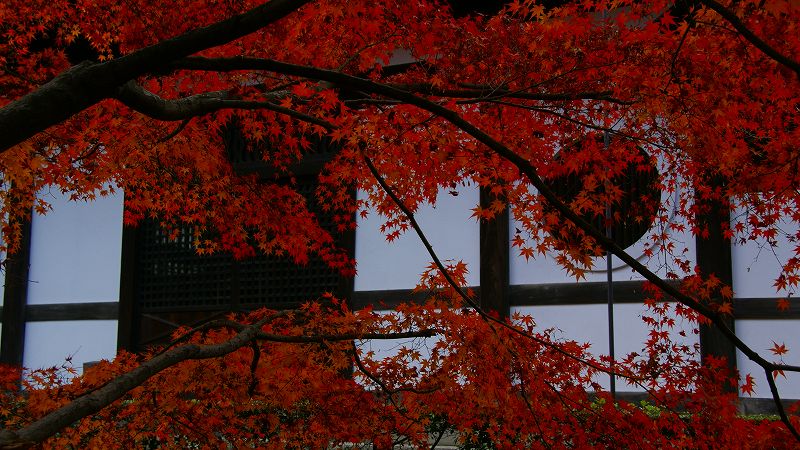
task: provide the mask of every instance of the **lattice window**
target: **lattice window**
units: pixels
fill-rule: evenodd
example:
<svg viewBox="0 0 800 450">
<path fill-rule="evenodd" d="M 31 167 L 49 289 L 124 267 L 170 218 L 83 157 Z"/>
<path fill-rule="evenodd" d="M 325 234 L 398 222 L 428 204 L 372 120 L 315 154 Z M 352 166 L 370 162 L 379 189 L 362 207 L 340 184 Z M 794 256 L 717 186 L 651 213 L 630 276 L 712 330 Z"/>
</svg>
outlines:
<svg viewBox="0 0 800 450">
<path fill-rule="evenodd" d="M 137 249 L 136 280 L 137 300 L 143 311 L 214 309 L 226 309 L 231 299 L 233 274 L 231 266 L 232 260 L 229 256 L 220 254 L 214 255 L 198 256 L 191 242 L 191 233 L 187 230 L 179 234 L 175 240 L 170 239 L 167 233 L 155 221 L 147 221 L 140 225 Z"/>
<path fill-rule="evenodd" d="M 239 261 L 225 254 L 197 256 L 191 240 L 191 229 L 183 230 L 175 241 L 170 239 L 157 223 L 149 222 L 141 225 L 137 239 L 135 297 L 140 311 L 144 313 L 152 312 L 222 310 L 268 306 L 276 309 L 294 307 L 303 302 L 317 298 L 325 292 L 337 292 L 343 283 L 341 277 L 320 260 L 312 258 L 306 266 L 298 266 L 288 258 L 261 256 Z M 332 218 L 314 204 L 315 177 L 324 163 L 332 158 L 337 148 L 326 139 L 311 136 L 312 148 L 304 153 L 303 160 L 290 169 L 294 176 L 308 175 L 306 182 L 298 181 L 297 190 L 306 197 L 310 209 L 315 212 L 322 226 L 333 230 Z M 261 158 L 267 149 L 260 146 L 253 148 L 233 121 L 223 132 L 229 159 L 237 173 L 257 173 L 272 179 L 276 173 Z"/>
<path fill-rule="evenodd" d="M 140 311 L 145 312 L 219 310 L 268 306 L 276 309 L 294 307 L 303 302 L 317 298 L 326 292 L 337 292 L 342 284 L 342 278 L 318 258 L 312 258 L 307 265 L 297 265 L 286 257 L 262 256 L 236 261 L 228 254 L 197 255 L 192 244 L 190 229 L 185 229 L 173 240 L 156 222 L 148 221 L 140 226 L 136 256 L 136 297 Z M 323 226 L 331 226 L 332 220 L 316 208 L 313 201 L 314 186 L 311 182 L 299 183 L 298 190 L 309 199 L 309 206 L 318 216 Z"/>
</svg>

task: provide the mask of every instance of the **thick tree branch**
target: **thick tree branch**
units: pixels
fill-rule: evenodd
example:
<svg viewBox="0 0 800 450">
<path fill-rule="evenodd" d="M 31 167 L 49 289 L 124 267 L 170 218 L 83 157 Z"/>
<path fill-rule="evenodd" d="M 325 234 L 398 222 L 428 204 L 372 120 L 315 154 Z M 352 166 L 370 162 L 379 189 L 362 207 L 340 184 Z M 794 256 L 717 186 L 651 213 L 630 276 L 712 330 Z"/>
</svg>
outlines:
<svg viewBox="0 0 800 450">
<path fill-rule="evenodd" d="M 251 101 L 244 101 L 230 97 L 227 91 L 210 92 L 172 100 L 165 99 L 147 90 L 134 81 L 129 81 L 117 90 L 115 98 L 125 105 L 138 112 L 155 119 L 166 121 L 176 121 L 183 120 L 228 108 L 254 109 L 260 107 L 263 102 Z"/>
<path fill-rule="evenodd" d="M 601 100 L 621 104 L 630 104 L 632 102 L 614 98 L 609 91 L 595 91 L 556 93 L 517 91 L 503 87 L 477 86 L 460 89 L 443 89 L 427 83 L 417 83 L 413 84 L 387 84 L 387 85 L 403 91 L 440 97 L 470 99 L 476 102 L 499 98 L 511 98 L 544 101 Z M 170 66 L 175 69 L 224 72 L 246 70 L 270 70 L 272 60 L 261 58 L 238 57 L 228 58 L 216 58 L 188 57 Z"/>
<path fill-rule="evenodd" d="M 774 370 L 775 364 L 765 359 L 741 340 L 713 310 L 665 281 L 629 254 L 612 240 L 581 217 L 557 197 L 548 185 L 543 181 L 531 163 L 471 123 L 462 118 L 457 112 L 414 94 L 388 85 L 334 71 L 264 59 L 253 60 L 246 58 L 238 58 L 252 65 L 252 69 L 264 70 L 321 81 L 325 81 L 352 89 L 382 96 L 414 105 L 446 120 L 495 152 L 516 166 L 552 207 L 568 220 L 574 223 L 603 247 L 675 300 L 691 308 L 707 318 L 721 330 L 722 334 L 751 360 L 766 370 Z M 212 62 L 217 61 L 221 64 L 230 64 L 231 59 L 220 60 L 212 60 L 201 58 L 186 58 L 175 63 L 172 68 L 190 68 L 201 65 L 205 66 Z M 800 373 L 800 367 L 790 366 L 784 369 Z"/>
<path fill-rule="evenodd" d="M 748 346 L 731 331 L 720 317 L 711 309 L 664 280 L 626 252 L 621 247 L 599 230 L 584 219 L 563 202 L 541 178 L 531 163 L 462 117 L 458 113 L 439 104 L 413 94 L 388 85 L 334 71 L 270 60 L 258 60 L 260 69 L 332 83 L 402 101 L 425 110 L 446 120 L 495 152 L 516 166 L 552 207 L 556 209 L 563 217 L 574 223 L 603 247 L 612 253 L 634 270 L 677 301 L 693 309 L 710 320 L 721 329 L 724 335 L 729 339 L 750 359 L 765 368 L 773 368 L 774 364 L 766 360 Z M 202 62 L 196 58 L 188 58 L 178 62 L 176 67 L 191 66 L 195 61 Z M 800 372 L 800 367 L 792 366 L 790 370 Z"/>
<path fill-rule="evenodd" d="M 576 225 L 608 251 L 616 256 L 634 270 L 675 300 L 691 308 L 707 318 L 721 330 L 722 334 L 751 360 L 766 370 L 774 370 L 775 364 L 765 359 L 741 340 L 726 324 L 719 315 L 706 306 L 667 282 L 630 255 L 616 243 L 580 216 L 561 200 L 543 180 L 531 163 L 462 117 L 456 112 L 441 105 L 408 92 L 387 85 L 329 70 L 274 61 L 264 60 L 262 69 L 316 80 L 332 82 L 352 88 L 402 101 L 425 110 L 446 120 L 515 165 L 553 208 Z M 785 370 L 800 372 L 800 366 L 788 366 Z"/>
<path fill-rule="evenodd" d="M 172 349 L 145 362 L 135 369 L 114 379 L 102 387 L 76 399 L 27 426 L 19 430 L 13 431 L 6 429 L 0 431 L 0 447 L 7 448 L 21 447 L 40 442 L 80 419 L 99 411 L 160 372 L 183 361 L 194 359 L 207 359 L 226 355 L 246 345 L 256 337 L 260 330 L 273 317 L 270 316 L 248 326 L 230 340 L 219 344 L 209 345 L 190 344 Z"/>
<path fill-rule="evenodd" d="M 259 340 L 274 342 L 301 344 L 375 339 L 379 340 L 404 338 L 433 337 L 442 331 L 433 329 L 393 333 L 359 333 L 355 332 L 334 334 L 304 335 L 284 335 L 264 332 L 260 329 L 269 322 L 286 314 L 279 312 L 250 325 L 246 325 L 228 320 L 217 321 L 213 325 L 240 330 L 236 336 L 222 343 L 210 345 L 189 344 L 171 349 L 152 358 L 129 372 L 115 378 L 103 386 L 79 397 L 57 410 L 50 413 L 33 423 L 19 430 L 0 430 L 0 448 L 23 448 L 42 441 L 75 422 L 99 411 L 160 372 L 184 361 L 215 358 L 226 355 Z"/>
<path fill-rule="evenodd" d="M 73 67 L 32 92 L 4 106 L 0 111 L 0 153 L 42 131 L 67 119 L 106 98 L 113 97 L 122 85 L 144 74 L 154 72 L 171 62 L 209 48 L 219 46 L 252 33 L 290 14 L 311 0 L 272 0 L 245 13 L 237 15 L 209 26 L 193 30 L 176 37 L 133 52 L 120 58 L 100 63 L 85 62 Z"/>
<path fill-rule="evenodd" d="M 714 0 L 701 0 L 701 2 L 711 9 L 715 11 L 727 21 L 747 40 L 766 55 L 775 61 L 794 71 L 800 77 L 800 62 L 797 61 L 781 53 L 757 36 L 749 29 L 745 25 L 739 17 L 726 7 Z"/>
<path fill-rule="evenodd" d="M 333 126 L 327 121 L 266 101 L 243 100 L 231 97 L 230 93 L 226 91 L 219 91 L 200 94 L 173 100 L 164 99 L 145 89 L 135 82 L 131 81 L 120 88 L 116 95 L 116 99 L 132 109 L 145 115 L 159 120 L 170 121 L 184 120 L 224 109 L 240 109 L 245 110 L 262 109 L 269 110 L 326 128 Z"/>
</svg>

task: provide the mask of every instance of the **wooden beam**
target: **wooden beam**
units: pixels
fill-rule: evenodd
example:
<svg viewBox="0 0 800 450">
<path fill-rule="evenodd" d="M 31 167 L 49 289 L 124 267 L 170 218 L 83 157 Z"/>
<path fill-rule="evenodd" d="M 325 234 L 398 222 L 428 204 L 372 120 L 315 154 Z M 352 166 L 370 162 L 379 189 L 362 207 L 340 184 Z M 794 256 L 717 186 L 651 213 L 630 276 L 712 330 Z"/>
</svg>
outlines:
<svg viewBox="0 0 800 450">
<path fill-rule="evenodd" d="M 90 320 L 118 320 L 118 302 L 93 302 L 91 303 L 74 303 L 52 304 L 27 305 L 26 312 L 26 322 L 59 321 Z"/>
<path fill-rule="evenodd" d="M 786 298 L 790 307 L 783 312 L 777 308 L 779 297 L 774 298 L 738 298 L 734 299 L 733 304 L 734 318 L 738 320 L 744 319 L 749 320 L 779 320 L 800 319 L 800 298 Z"/>
<path fill-rule="evenodd" d="M 532 285 L 512 285 L 509 289 L 509 302 L 511 306 L 559 306 L 601 304 L 605 303 L 605 282 L 583 282 L 581 283 L 563 283 Z M 87 303 L 43 304 L 26 306 L 26 322 L 74 320 L 117 320 L 119 316 L 119 302 L 93 302 Z M 777 310 L 777 303 L 780 298 L 738 298 L 733 301 L 734 317 L 738 320 L 800 320 L 800 298 L 788 298 L 789 309 L 785 311 Z M 396 290 L 357 291 L 348 296 L 355 310 L 371 305 L 377 309 L 392 308 L 404 302 L 424 302 L 429 294 L 424 292 L 415 293 L 408 289 Z M 640 281 L 614 282 L 615 302 L 622 304 L 641 304 L 645 296 Z M 479 294 L 480 286 L 470 288 Z M 0 319 L 3 315 L 3 308 L 0 306 Z"/>
<path fill-rule="evenodd" d="M 348 303 L 348 307 L 353 308 L 352 304 L 355 282 L 355 276 L 340 276 L 340 281 L 338 286 L 334 295 L 341 299 L 345 299 Z M 356 234 L 356 229 L 350 229 L 342 232 L 338 239 L 338 245 L 342 248 L 347 250 L 350 257 L 352 258 L 355 256 Z M 355 200 L 356 194 L 354 189 L 351 194 Z M 352 218 L 355 222 L 355 217 Z"/>
<path fill-rule="evenodd" d="M 713 274 L 723 283 L 728 286 L 732 286 L 732 259 L 731 242 L 723 235 L 723 224 L 730 224 L 730 211 L 727 202 L 715 201 L 699 205 L 702 212 L 697 215 L 698 224 L 701 228 L 707 230 L 707 234 L 699 233 L 696 238 L 696 246 L 697 264 L 703 277 Z M 729 369 L 734 373 L 736 369 L 736 347 L 719 330 L 716 326 L 709 324 L 701 324 L 700 329 L 700 337 L 701 355 L 704 359 L 709 356 L 722 357 L 727 359 Z M 731 330 L 735 331 L 735 323 L 733 317 L 725 317 L 724 321 Z M 722 302 L 721 296 L 711 301 Z"/>
<path fill-rule="evenodd" d="M 123 229 L 121 257 L 121 268 L 118 313 L 118 333 L 117 348 L 132 351 L 137 350 L 138 338 L 138 323 L 133 322 L 138 319 L 136 313 L 135 289 L 136 275 L 136 255 L 138 228 L 126 225 Z"/>
<path fill-rule="evenodd" d="M 547 306 L 593 304 L 605 304 L 607 300 L 607 282 L 581 282 L 579 283 L 555 283 L 514 285 L 510 286 L 510 304 L 514 306 Z M 643 287 L 644 281 L 618 281 L 613 283 L 614 303 L 642 303 L 647 296 Z"/>
<path fill-rule="evenodd" d="M 402 303 L 423 303 L 431 294 L 428 292 L 415 292 L 411 289 L 398 289 L 394 290 L 355 291 L 354 291 L 351 298 L 350 303 L 353 310 L 361 309 L 370 306 L 377 310 L 384 309 L 392 309 Z"/>
<path fill-rule="evenodd" d="M 26 315 L 27 291 L 29 279 L 31 235 L 31 217 L 29 215 L 21 219 L 21 239 L 19 247 L 16 253 L 7 255 L 6 265 L 5 284 L 3 303 L 2 332 L 0 338 L 0 363 L 17 366 L 21 366 L 23 361 Z"/>
<path fill-rule="evenodd" d="M 509 248 L 510 244 L 509 233 L 509 213 L 507 209 L 490 220 L 480 220 L 480 305 L 486 311 L 496 312 L 501 318 L 508 317 L 510 307 L 508 295 L 509 289 Z M 498 198 L 487 189 L 482 187 L 480 191 L 480 202 L 481 208 L 488 208 Z"/>
</svg>

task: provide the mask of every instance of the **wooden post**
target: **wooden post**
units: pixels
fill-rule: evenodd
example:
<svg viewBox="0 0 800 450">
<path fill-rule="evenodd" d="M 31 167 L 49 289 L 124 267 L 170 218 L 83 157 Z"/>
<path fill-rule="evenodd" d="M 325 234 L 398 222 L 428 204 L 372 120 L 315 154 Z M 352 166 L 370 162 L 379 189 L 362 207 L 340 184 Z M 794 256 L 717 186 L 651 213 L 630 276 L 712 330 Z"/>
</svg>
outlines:
<svg viewBox="0 0 800 450">
<path fill-rule="evenodd" d="M 697 236 L 696 241 L 697 262 L 703 277 L 713 274 L 723 283 L 729 286 L 732 284 L 732 269 L 731 242 L 723 234 L 722 224 L 730 223 L 730 213 L 729 206 L 726 202 L 714 201 L 700 205 L 703 212 L 697 215 L 699 227 L 708 229 L 708 237 Z M 704 360 L 707 356 L 726 357 L 729 367 L 732 371 L 736 369 L 736 348 L 714 325 L 700 325 L 700 335 L 701 355 Z M 735 324 L 732 315 L 722 318 L 730 329 L 735 331 Z M 719 297 L 711 301 L 719 302 L 723 300 Z"/>
<path fill-rule="evenodd" d="M 509 247 L 510 243 L 509 234 L 509 213 L 507 209 L 490 220 L 480 220 L 480 305 L 484 310 L 497 312 L 500 318 L 505 318 L 509 316 L 510 309 L 509 300 Z M 480 203 L 482 208 L 488 208 L 496 197 L 484 188 L 480 188 Z"/>
<path fill-rule="evenodd" d="M 29 276 L 31 236 L 31 217 L 30 213 L 19 219 L 22 227 L 19 247 L 16 253 L 7 255 L 2 324 L 2 335 L 0 339 L 0 363 L 17 366 L 21 366 L 23 362 L 26 317 L 27 291 Z"/>
<path fill-rule="evenodd" d="M 119 298 L 118 329 L 118 335 L 117 350 L 138 351 L 139 336 L 138 323 L 133 322 L 137 320 L 135 292 L 136 264 L 137 228 L 132 226 L 124 226 L 122 240 L 120 285 Z"/>
</svg>

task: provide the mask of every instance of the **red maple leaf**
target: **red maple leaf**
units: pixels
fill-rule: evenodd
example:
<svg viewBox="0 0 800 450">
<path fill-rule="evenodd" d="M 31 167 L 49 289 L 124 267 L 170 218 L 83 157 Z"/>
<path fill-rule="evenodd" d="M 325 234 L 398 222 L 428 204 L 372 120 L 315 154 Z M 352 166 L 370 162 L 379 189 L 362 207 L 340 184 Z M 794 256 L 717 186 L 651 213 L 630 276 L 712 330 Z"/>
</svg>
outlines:
<svg viewBox="0 0 800 450">
<path fill-rule="evenodd" d="M 773 354 L 780 356 L 785 354 L 788 353 L 788 350 L 784 343 L 778 344 L 774 341 L 772 341 L 773 343 L 773 347 L 769 349 Z"/>
<path fill-rule="evenodd" d="M 745 382 L 740 388 L 742 393 L 751 396 L 754 392 L 755 385 L 755 381 L 751 374 L 747 374 L 745 378 Z"/>
</svg>

